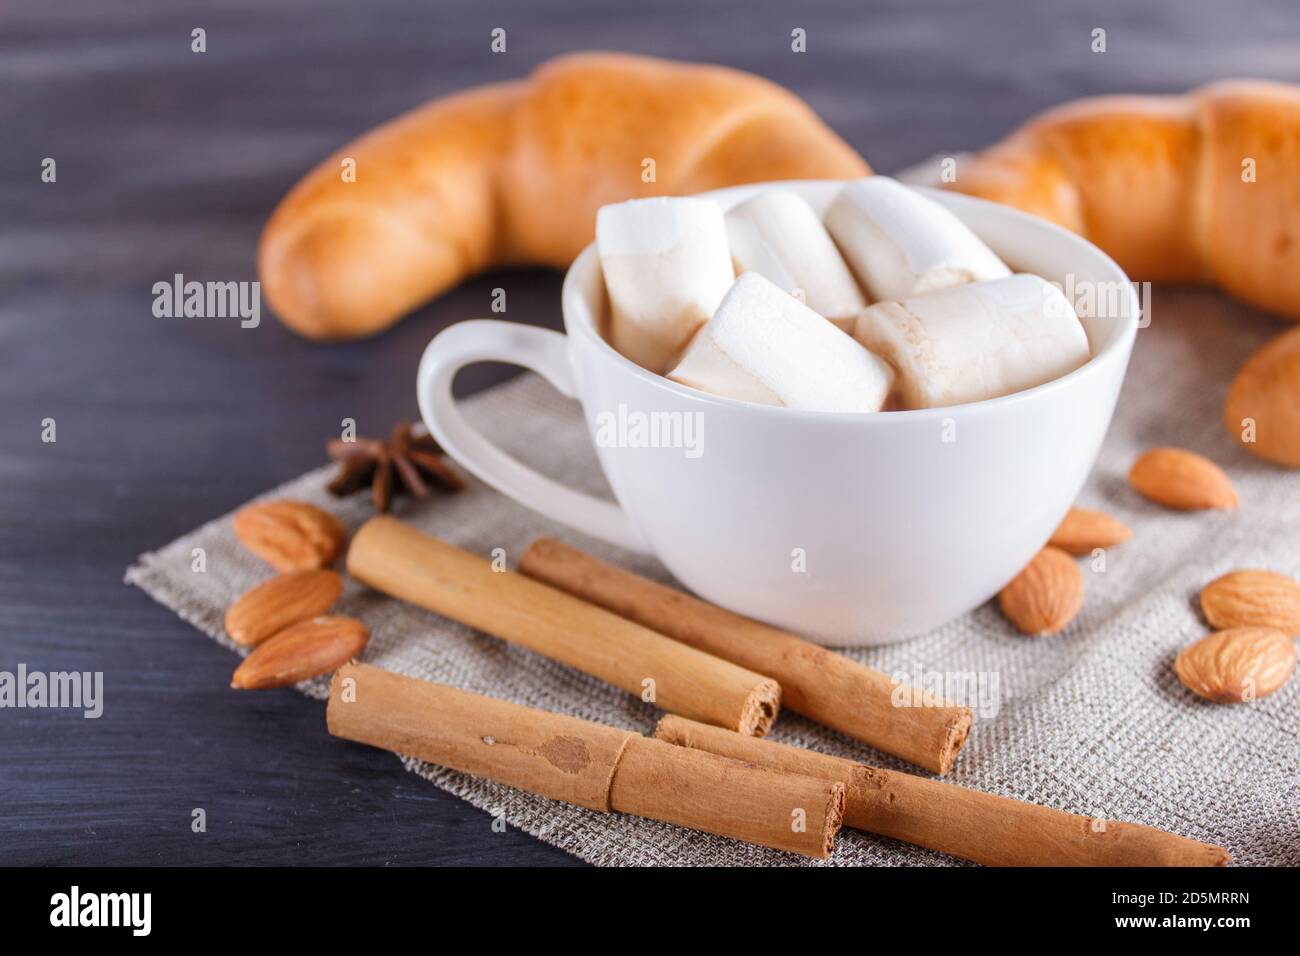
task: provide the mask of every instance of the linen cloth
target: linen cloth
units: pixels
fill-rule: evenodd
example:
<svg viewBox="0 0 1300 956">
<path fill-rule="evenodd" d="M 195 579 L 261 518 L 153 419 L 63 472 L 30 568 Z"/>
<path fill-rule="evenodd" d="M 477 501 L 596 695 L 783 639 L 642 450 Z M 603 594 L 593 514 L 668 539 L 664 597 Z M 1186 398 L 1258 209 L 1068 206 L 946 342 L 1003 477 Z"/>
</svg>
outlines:
<svg viewBox="0 0 1300 956">
<path fill-rule="evenodd" d="M 1263 701 L 1232 706 L 1206 704 L 1181 686 L 1171 667 L 1177 651 L 1210 631 L 1197 610 L 1201 586 L 1229 570 L 1259 567 L 1300 576 L 1300 476 L 1238 451 L 1220 422 L 1224 395 L 1235 369 L 1284 324 L 1206 291 L 1157 289 L 1149 328 L 1142 329 L 1110 432 L 1079 504 L 1105 509 L 1134 528 L 1135 540 L 1108 550 L 1104 573 L 1082 560 L 1087 590 L 1082 612 L 1061 634 L 1034 639 L 1017 634 L 992 603 L 912 641 L 844 653 L 890 674 L 977 672 L 998 678 L 997 714 L 981 717 L 947 781 L 1094 817 L 1144 823 L 1229 848 L 1237 864 L 1300 865 L 1300 676 Z M 336 612 L 362 618 L 373 634 L 363 659 L 378 666 L 528 705 L 650 733 L 659 712 L 632 696 L 560 664 L 348 582 Z M 548 843 L 598 865 L 820 865 L 815 861 L 622 814 L 602 814 L 549 800 L 405 757 L 406 769 Z M 239 650 L 222 632 L 223 612 L 241 593 L 270 577 L 269 567 L 239 546 L 228 514 L 139 559 L 126 578 L 230 650 Z M 577 405 L 530 374 L 461 403 L 469 419 L 517 457 L 580 490 L 608 494 Z M 637 572 L 668 581 L 657 562 L 618 551 L 558 526 L 470 478 L 467 490 L 423 503 L 401 499 L 395 516 L 478 554 L 504 547 L 512 565 L 537 535 L 554 535 Z M 1146 502 L 1127 487 L 1124 474 L 1139 452 L 1154 445 L 1178 445 L 1224 464 L 1242 497 L 1238 512 L 1177 513 Z M 829 865 L 952 865 L 963 861 L 871 834 L 844 829 Z M 770 738 L 894 769 L 922 771 L 785 711 Z M 367 494 L 336 500 L 324 488 L 334 469 L 324 466 L 265 494 L 303 499 L 335 512 L 352 531 L 372 513 Z M 298 688 L 312 698 L 325 698 L 328 683 L 316 679 Z M 193 548 L 206 550 L 206 572 L 192 571 Z"/>
</svg>

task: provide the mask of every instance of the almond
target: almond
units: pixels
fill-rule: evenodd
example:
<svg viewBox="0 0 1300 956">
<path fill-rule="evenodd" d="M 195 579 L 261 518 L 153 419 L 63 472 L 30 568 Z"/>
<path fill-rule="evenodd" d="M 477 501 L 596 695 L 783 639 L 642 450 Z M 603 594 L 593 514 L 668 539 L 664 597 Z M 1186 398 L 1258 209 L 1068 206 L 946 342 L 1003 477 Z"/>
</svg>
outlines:
<svg viewBox="0 0 1300 956">
<path fill-rule="evenodd" d="M 227 610 L 224 623 L 226 631 L 237 644 L 253 646 L 295 623 L 325 614 L 331 608 L 342 592 L 343 584 L 339 573 L 327 570 L 309 570 L 285 573 L 248 591 Z"/>
<path fill-rule="evenodd" d="M 1128 478 L 1130 485 L 1146 498 L 1164 506 L 1181 510 L 1234 509 L 1238 507 L 1238 497 L 1230 480 L 1221 468 L 1206 458 L 1183 449 L 1165 447 L 1151 449 L 1138 458 L 1130 470 Z"/>
<path fill-rule="evenodd" d="M 1300 635 L 1300 582 L 1285 575 L 1265 570 L 1243 570 L 1226 574 L 1207 585 L 1200 594 L 1201 604 L 1206 618 L 1212 626 L 1222 629 L 1246 627 L 1259 627 L 1276 629 L 1290 636 Z"/>
<path fill-rule="evenodd" d="M 239 540 L 251 551 L 280 571 L 316 569 L 329 566 L 336 561 L 347 540 L 347 531 L 336 517 L 308 503 L 286 499 L 251 504 L 238 511 L 234 518 L 234 531 Z"/>
<path fill-rule="evenodd" d="M 1022 633 L 1033 635 L 1052 634 L 1064 628 L 1076 615 L 1082 604 L 1084 585 L 1082 574 L 1074 560 L 1064 550 L 1048 545 L 998 594 L 998 602 L 1004 614 Z"/>
<path fill-rule="evenodd" d="M 1101 511 L 1074 507 L 1067 514 L 1055 531 L 1048 543 L 1073 555 L 1089 555 L 1096 549 L 1110 547 L 1132 539 L 1133 531 L 1120 521 Z"/>
<path fill-rule="evenodd" d="M 1249 359 L 1236 376 L 1229 391 L 1224 412 L 1225 425 L 1242 447 L 1262 458 L 1294 468 L 1300 468 L 1300 328 L 1286 333 L 1266 345 Z"/>
<path fill-rule="evenodd" d="M 360 654 L 368 642 L 369 632 L 360 621 L 344 616 L 324 616 L 297 623 L 267 639 L 248 655 L 233 674 L 231 687 L 241 689 L 260 689 L 288 686 L 313 677 L 329 673 Z"/>
<path fill-rule="evenodd" d="M 1245 627 L 1220 631 L 1208 636 L 1184 649 L 1175 660 L 1175 670 L 1182 683 L 1199 696 L 1220 703 L 1243 702 L 1268 696 L 1285 684 L 1294 670 L 1297 656 L 1294 642 L 1282 632 L 1268 628 Z"/>
</svg>

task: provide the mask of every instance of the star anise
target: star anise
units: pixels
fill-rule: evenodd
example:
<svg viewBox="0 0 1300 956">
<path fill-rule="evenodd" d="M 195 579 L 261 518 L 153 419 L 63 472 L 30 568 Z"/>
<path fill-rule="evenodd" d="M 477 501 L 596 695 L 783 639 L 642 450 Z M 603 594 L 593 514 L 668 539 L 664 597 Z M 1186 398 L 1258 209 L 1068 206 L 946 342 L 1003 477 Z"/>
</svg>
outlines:
<svg viewBox="0 0 1300 956">
<path fill-rule="evenodd" d="M 405 492 L 420 498 L 429 496 L 434 485 L 452 491 L 463 489 L 464 483 L 443 457 L 443 450 L 430 434 L 415 435 L 408 421 L 394 426 L 391 438 L 386 441 L 358 437 L 352 441 L 333 439 L 326 444 L 329 457 L 340 464 L 340 472 L 327 487 L 336 496 L 347 496 L 370 484 L 374 508 L 381 513 L 387 512 L 395 495 Z"/>
</svg>

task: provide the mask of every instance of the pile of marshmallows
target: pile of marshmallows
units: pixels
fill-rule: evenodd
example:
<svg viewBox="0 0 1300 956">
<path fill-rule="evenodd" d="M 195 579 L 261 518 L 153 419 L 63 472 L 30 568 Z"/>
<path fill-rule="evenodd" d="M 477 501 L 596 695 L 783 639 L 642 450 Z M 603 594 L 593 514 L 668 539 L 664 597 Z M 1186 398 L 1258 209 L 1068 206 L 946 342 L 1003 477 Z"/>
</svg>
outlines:
<svg viewBox="0 0 1300 956">
<path fill-rule="evenodd" d="M 941 407 L 996 397 L 1042 384 L 1078 368 L 1089 359 L 1089 342 L 1074 310 L 1058 287 L 1035 275 L 1016 274 L 950 211 L 890 178 L 874 176 L 844 185 L 821 220 L 802 197 L 773 187 L 724 213 L 718 204 L 706 198 L 652 198 L 605 206 L 597 214 L 597 245 L 611 306 L 605 336 L 614 348 L 639 365 L 682 384 L 732 399 L 807 410 L 854 412 Z"/>
</svg>

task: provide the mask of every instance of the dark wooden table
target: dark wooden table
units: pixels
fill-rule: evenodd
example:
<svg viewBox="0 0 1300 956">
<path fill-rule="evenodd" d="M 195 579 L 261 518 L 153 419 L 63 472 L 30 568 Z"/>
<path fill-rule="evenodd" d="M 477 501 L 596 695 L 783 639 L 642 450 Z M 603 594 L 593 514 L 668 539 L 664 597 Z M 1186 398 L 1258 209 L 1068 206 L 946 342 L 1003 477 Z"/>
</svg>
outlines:
<svg viewBox="0 0 1300 956">
<path fill-rule="evenodd" d="M 120 579 L 131 559 L 321 461 L 321 440 L 349 416 L 370 432 L 414 414 L 413 376 L 422 345 L 443 325 L 487 311 L 491 286 L 506 285 L 513 319 L 556 325 L 559 276 L 521 271 L 469 283 L 371 342 L 322 346 L 297 339 L 268 317 L 254 330 L 228 320 L 154 318 L 151 285 L 179 273 L 196 280 L 253 280 L 255 239 L 273 204 L 308 166 L 357 133 L 428 98 L 472 84 L 523 74 L 542 59 L 571 49 L 609 48 L 720 62 L 763 73 L 802 94 L 883 172 L 946 149 L 972 148 L 998 137 L 1034 110 L 1066 98 L 1103 91 L 1172 91 L 1232 73 L 1300 80 L 1299 20 L 1292 0 L 1226 4 L 1212 0 L 996 4 L 934 2 L 788 4 L 669 2 L 625 4 L 509 2 L 288 0 L 252 3 L 70 0 L 6 4 L 0 14 L 0 548 L 0 669 L 103 671 L 106 709 L 99 721 L 58 710 L 0 710 L 0 863 L 354 863 L 569 864 L 577 861 L 516 832 L 492 833 L 489 817 L 403 772 L 391 756 L 328 738 L 319 704 L 287 691 L 240 695 L 227 689 L 232 657 Z M 485 367 L 463 384 L 472 391 L 509 373 Z M 508 53 L 490 53 L 489 32 L 507 28 Z M 806 29 L 808 53 L 791 53 L 790 30 Z M 1090 52 L 1092 28 L 1107 29 L 1107 53 Z M 191 53 L 192 28 L 207 30 L 207 53 Z M 204 807 L 208 832 L 191 832 L 191 812 Z M 45 157 L 57 160 L 57 182 L 40 181 Z M 41 441 L 44 418 L 56 420 L 56 443 Z"/>
</svg>

